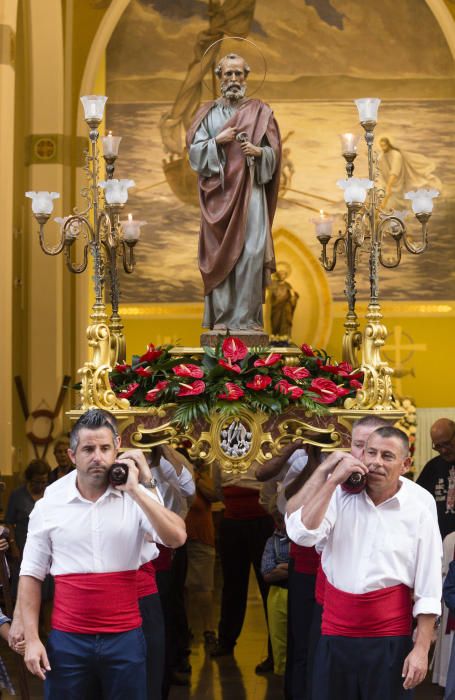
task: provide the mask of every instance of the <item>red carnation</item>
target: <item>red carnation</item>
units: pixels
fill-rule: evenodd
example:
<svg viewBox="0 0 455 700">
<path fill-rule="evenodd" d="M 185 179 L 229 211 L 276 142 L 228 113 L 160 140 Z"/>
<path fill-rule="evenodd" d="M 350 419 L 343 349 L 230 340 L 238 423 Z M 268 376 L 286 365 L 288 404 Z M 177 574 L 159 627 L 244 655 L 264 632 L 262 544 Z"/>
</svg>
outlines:
<svg viewBox="0 0 455 700">
<path fill-rule="evenodd" d="M 130 383 L 125 390 L 121 391 L 116 395 L 120 398 L 124 398 L 129 399 L 135 392 L 139 386 L 139 383 Z"/>
<path fill-rule="evenodd" d="M 309 389 L 320 396 L 314 400 L 320 403 L 324 403 L 329 404 L 335 402 L 339 396 L 338 389 L 337 385 L 332 381 L 327 379 L 321 378 L 315 378 L 311 383 Z"/>
<path fill-rule="evenodd" d="M 161 381 L 159 381 L 154 388 L 147 392 L 146 396 L 145 394 L 145 399 L 150 402 L 152 402 L 156 400 L 158 396 L 159 393 L 164 390 L 168 386 L 169 382 L 165 380 Z"/>
<path fill-rule="evenodd" d="M 204 392 L 205 388 L 205 383 L 198 379 L 191 384 L 187 384 L 181 383 L 179 391 L 177 394 L 178 397 L 189 396 L 193 396 L 198 395 Z"/>
<path fill-rule="evenodd" d="M 240 373 L 241 372 L 241 368 L 240 366 L 236 364 L 232 364 L 230 361 L 226 362 L 225 360 L 220 359 L 218 362 L 219 365 L 230 371 L 232 371 L 236 373 Z"/>
<path fill-rule="evenodd" d="M 260 391 L 266 389 L 270 385 L 272 381 L 270 377 L 263 375 L 258 374 L 254 376 L 253 380 L 246 384 L 247 387 L 256 391 Z"/>
<path fill-rule="evenodd" d="M 172 368 L 174 373 L 178 376 L 183 377 L 188 377 L 200 379 L 205 375 L 203 369 L 196 365 L 192 364 L 180 364 Z"/>
<path fill-rule="evenodd" d="M 225 358 L 229 359 L 233 362 L 243 359 L 248 353 L 248 348 L 239 338 L 233 337 L 228 337 L 223 341 L 222 348 L 222 352 Z"/>
<path fill-rule="evenodd" d="M 303 344 L 302 343 L 301 348 L 302 353 L 309 357 L 313 357 L 316 355 L 315 354 L 311 346 L 307 344 Z"/>
<path fill-rule="evenodd" d="M 139 358 L 139 362 L 152 362 L 159 358 L 161 355 L 163 351 L 161 350 L 156 350 L 154 345 L 150 343 L 147 347 L 147 352 Z"/>
<path fill-rule="evenodd" d="M 304 367 L 284 367 L 282 370 L 283 374 L 290 378 L 294 380 L 300 380 L 311 376 L 311 373 Z"/>
<path fill-rule="evenodd" d="M 127 364 L 124 362 L 125 363 L 117 364 L 116 365 L 114 369 L 116 372 L 123 373 L 127 372 L 130 368 L 131 370 L 131 366 Z"/>
<path fill-rule="evenodd" d="M 242 388 L 236 384 L 228 381 L 225 385 L 227 392 L 218 395 L 218 398 L 227 400 L 234 401 L 240 398 L 245 394 Z"/>
<path fill-rule="evenodd" d="M 153 373 L 150 369 L 143 367 L 138 367 L 135 371 L 136 373 L 142 377 L 150 377 Z"/>
<path fill-rule="evenodd" d="M 270 366 L 277 363 L 278 362 L 282 359 L 282 355 L 277 353 L 270 353 L 267 357 L 263 359 L 259 359 L 254 362 L 254 367 L 257 367 Z"/>
</svg>

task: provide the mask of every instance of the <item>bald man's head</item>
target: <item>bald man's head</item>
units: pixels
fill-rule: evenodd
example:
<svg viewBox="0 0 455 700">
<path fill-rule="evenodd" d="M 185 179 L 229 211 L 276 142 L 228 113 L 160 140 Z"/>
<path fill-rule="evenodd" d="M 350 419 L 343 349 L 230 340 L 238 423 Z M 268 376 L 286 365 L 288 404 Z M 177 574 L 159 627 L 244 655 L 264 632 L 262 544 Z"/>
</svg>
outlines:
<svg viewBox="0 0 455 700">
<path fill-rule="evenodd" d="M 440 418 L 431 426 L 430 433 L 433 445 L 433 449 L 440 453 L 441 457 L 449 463 L 455 462 L 455 422 L 446 418 Z"/>
</svg>

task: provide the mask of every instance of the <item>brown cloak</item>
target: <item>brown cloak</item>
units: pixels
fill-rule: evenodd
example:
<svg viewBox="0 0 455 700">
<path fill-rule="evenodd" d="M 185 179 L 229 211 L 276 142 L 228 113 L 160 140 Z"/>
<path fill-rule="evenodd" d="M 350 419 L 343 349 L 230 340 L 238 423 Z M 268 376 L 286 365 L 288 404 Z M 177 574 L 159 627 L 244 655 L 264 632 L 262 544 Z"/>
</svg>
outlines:
<svg viewBox="0 0 455 700">
<path fill-rule="evenodd" d="M 199 175 L 199 192 L 201 212 L 201 223 L 199 245 L 199 264 L 206 296 L 226 279 L 234 268 L 242 252 L 252 185 L 250 174 L 239 142 L 235 141 L 223 145 L 226 158 L 224 173 L 224 190 L 219 175 L 206 178 Z M 260 147 L 264 135 L 274 150 L 277 162 L 273 178 L 265 186 L 271 241 L 271 228 L 276 208 L 280 178 L 281 142 L 279 129 L 270 106 L 257 99 L 249 99 L 244 102 L 230 119 L 222 127 L 234 127 L 240 132 L 246 132 L 248 141 Z M 217 102 L 213 101 L 202 106 L 196 114 L 193 122 L 187 133 L 187 148 L 189 149 L 198 128 L 204 118 Z M 272 259 L 265 261 L 269 275 L 275 268 L 275 263 L 272 243 Z"/>
</svg>

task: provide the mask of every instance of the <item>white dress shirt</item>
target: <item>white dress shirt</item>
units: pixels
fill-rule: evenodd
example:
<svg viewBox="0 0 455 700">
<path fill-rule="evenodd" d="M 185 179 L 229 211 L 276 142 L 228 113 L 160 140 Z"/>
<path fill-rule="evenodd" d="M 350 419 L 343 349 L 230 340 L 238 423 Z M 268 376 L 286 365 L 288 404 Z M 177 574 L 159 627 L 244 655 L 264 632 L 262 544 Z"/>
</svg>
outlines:
<svg viewBox="0 0 455 700">
<path fill-rule="evenodd" d="M 189 510 L 186 499 L 192 497 L 195 493 L 195 485 L 193 475 L 184 465 L 179 476 L 173 465 L 165 457 L 160 457 L 159 467 L 151 467 L 152 476 L 156 479 L 159 491 L 162 497 L 165 507 L 184 518 Z"/>
<path fill-rule="evenodd" d="M 105 573 L 137 569 L 141 562 L 141 554 L 144 544 L 144 537 L 158 543 L 162 542 L 146 515 L 129 495 L 116 489 L 109 485 L 103 495 L 95 502 L 85 499 L 76 487 L 77 470 L 74 470 L 46 490 L 45 497 L 37 502 L 30 516 L 28 532 L 20 573 L 43 580 L 49 571 L 52 575 L 87 573 Z M 148 496 L 159 502 L 158 498 L 144 488 Z"/>
<path fill-rule="evenodd" d="M 260 493 L 259 502 L 268 512 L 272 513 L 276 507 L 280 513 L 285 514 L 287 501 L 285 494 L 285 490 L 288 485 L 293 482 L 306 466 L 308 461 L 308 457 L 305 449 L 300 448 L 293 452 L 283 466 L 278 475 L 270 479 L 263 483 Z"/>
<path fill-rule="evenodd" d="M 413 590 L 414 603 L 413 614 L 441 614 L 441 569 L 442 545 L 438 527 L 428 505 L 421 499 L 416 497 L 416 491 L 407 479 L 402 479 L 399 491 L 391 498 L 376 506 L 365 491 L 358 494 L 351 494 L 337 487 L 330 501 L 326 514 L 319 528 L 312 530 L 306 529 L 301 520 L 302 507 L 286 518 L 288 537 L 299 545 L 314 546 L 326 540 L 322 553 L 321 565 L 330 583 L 342 591 L 359 594 L 403 583 Z"/>
</svg>

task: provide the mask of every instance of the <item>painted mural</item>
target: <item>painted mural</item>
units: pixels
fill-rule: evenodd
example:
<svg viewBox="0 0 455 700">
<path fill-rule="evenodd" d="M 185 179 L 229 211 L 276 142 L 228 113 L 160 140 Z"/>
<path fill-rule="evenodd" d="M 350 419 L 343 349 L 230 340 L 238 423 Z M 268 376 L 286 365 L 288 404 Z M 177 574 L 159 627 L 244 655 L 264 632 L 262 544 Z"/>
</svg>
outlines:
<svg viewBox="0 0 455 700">
<path fill-rule="evenodd" d="M 318 258 L 320 251 L 311 220 L 323 208 L 341 228 L 344 205 L 336 180 L 345 176 L 338 135 L 345 131 L 361 131 L 353 98 L 367 96 L 382 97 L 375 143 L 383 159 L 379 176 L 387 176 L 387 153 L 380 148 L 379 139 L 386 137 L 407 165 L 408 179 L 401 184 L 403 192 L 424 181 L 441 189 L 432 220 L 429 250 L 421 257 L 406 255 L 399 271 L 381 270 L 381 298 L 395 300 L 455 299 L 455 273 L 451 267 L 455 222 L 455 66 L 444 37 L 425 0 L 384 0 L 380 3 L 366 3 L 362 0 L 292 0 L 279 4 L 269 0 L 132 0 L 113 34 L 107 52 L 107 127 L 123 137 L 116 177 L 132 177 L 136 182 L 128 206 L 135 216 L 147 220 L 138 249 L 138 271 L 122 280 L 123 303 L 162 303 L 202 301 L 202 286 L 197 265 L 199 216 L 195 175 L 186 166 L 183 135 L 199 102 L 212 98 L 213 84 L 210 69 L 220 45 L 204 54 L 208 45 L 222 36 L 244 36 L 254 41 L 260 51 L 245 43 L 241 48 L 252 68 L 248 89 L 273 106 L 284 140 L 282 185 L 274 229 L 287 230 L 301 239 Z M 328 279 L 334 299 L 343 299 L 344 266 L 340 263 Z M 366 298 L 368 287 L 366 261 L 360 261 L 359 298 Z M 368 171 L 362 146 L 354 174 L 364 177 Z M 238 43 L 227 39 L 221 44 L 221 54 L 240 49 Z M 268 69 L 262 86 L 265 60 Z"/>
</svg>

